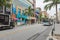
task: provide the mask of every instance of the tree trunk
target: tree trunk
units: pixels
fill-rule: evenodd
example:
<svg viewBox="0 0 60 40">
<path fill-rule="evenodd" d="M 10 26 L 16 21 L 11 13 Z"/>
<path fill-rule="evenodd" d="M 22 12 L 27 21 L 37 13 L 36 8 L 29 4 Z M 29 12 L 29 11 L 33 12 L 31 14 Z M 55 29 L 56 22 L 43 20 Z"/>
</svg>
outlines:
<svg viewBox="0 0 60 40">
<path fill-rule="evenodd" d="M 5 12 L 6 14 L 6 5 L 4 10 Z"/>
<path fill-rule="evenodd" d="M 56 22 L 58 22 L 58 16 L 57 7 L 57 3 L 56 5 Z"/>
<path fill-rule="evenodd" d="M 3 15 L 5 12 L 5 6 L 3 6 Z"/>
</svg>

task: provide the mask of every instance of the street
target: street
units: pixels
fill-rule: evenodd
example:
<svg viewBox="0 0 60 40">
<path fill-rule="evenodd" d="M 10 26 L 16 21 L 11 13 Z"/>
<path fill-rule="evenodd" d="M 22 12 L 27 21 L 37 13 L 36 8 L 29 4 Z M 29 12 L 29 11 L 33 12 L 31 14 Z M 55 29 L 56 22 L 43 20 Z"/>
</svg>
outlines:
<svg viewBox="0 0 60 40">
<path fill-rule="evenodd" d="M 0 0 L 0 40 L 60 40 L 60 0 Z"/>
<path fill-rule="evenodd" d="M 0 31 L 0 40 L 44 40 L 48 37 L 48 33 L 49 34 L 52 27 L 50 26 L 44 26 L 41 24 L 35 24 L 31 25 L 26 25 L 21 27 L 17 27 L 13 29 L 2 31 Z"/>
</svg>

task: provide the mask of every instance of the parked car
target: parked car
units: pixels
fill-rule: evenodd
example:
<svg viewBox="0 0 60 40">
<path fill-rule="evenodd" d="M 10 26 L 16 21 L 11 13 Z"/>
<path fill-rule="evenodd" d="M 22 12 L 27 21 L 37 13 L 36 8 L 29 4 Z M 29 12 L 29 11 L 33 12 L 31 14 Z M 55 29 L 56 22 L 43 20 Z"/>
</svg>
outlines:
<svg viewBox="0 0 60 40">
<path fill-rule="evenodd" d="M 43 23 L 44 26 L 50 26 L 54 23 L 49 20 L 44 20 Z"/>
</svg>

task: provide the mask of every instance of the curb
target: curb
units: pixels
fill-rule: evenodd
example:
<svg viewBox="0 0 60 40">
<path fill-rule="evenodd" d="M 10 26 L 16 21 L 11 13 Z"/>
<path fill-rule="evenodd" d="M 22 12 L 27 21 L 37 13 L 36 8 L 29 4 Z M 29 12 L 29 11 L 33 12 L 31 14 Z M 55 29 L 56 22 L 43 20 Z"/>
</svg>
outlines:
<svg viewBox="0 0 60 40">
<path fill-rule="evenodd" d="M 52 36 L 51 37 L 51 33 L 50 31 L 49 35 L 46 40 L 58 40 Z"/>
<path fill-rule="evenodd" d="M 47 38 L 47 40 L 58 40 L 52 36 L 51 35 L 51 31 L 49 35 Z"/>
<path fill-rule="evenodd" d="M 58 40 L 52 36 L 48 36 L 47 40 Z"/>
</svg>

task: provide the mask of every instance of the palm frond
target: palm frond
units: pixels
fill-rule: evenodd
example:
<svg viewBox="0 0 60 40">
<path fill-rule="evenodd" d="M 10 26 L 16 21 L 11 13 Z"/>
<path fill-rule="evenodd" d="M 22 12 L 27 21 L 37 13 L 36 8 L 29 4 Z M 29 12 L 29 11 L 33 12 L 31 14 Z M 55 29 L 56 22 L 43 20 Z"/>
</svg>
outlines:
<svg viewBox="0 0 60 40">
<path fill-rule="evenodd" d="M 54 5 L 52 2 L 49 6 L 49 10 L 51 10 L 51 9 Z"/>
<path fill-rule="evenodd" d="M 48 10 L 49 6 L 48 4 L 46 5 L 45 5 L 44 9 L 47 10 Z"/>
<path fill-rule="evenodd" d="M 44 0 L 44 4 L 46 2 L 52 1 L 50 0 Z"/>
<path fill-rule="evenodd" d="M 26 0 L 30 3 L 33 4 L 30 0 Z"/>
<path fill-rule="evenodd" d="M 11 4 L 6 4 L 6 7 L 10 8 L 11 6 Z"/>
<path fill-rule="evenodd" d="M 34 14 L 33 13 L 34 9 L 30 8 L 32 7 L 30 5 L 27 10 L 27 12 L 25 9 L 25 15 L 29 16 L 33 16 Z"/>
<path fill-rule="evenodd" d="M 6 4 L 6 0 L 0 0 L 0 5 L 5 5 Z"/>
<path fill-rule="evenodd" d="M 55 5 L 52 3 L 49 4 L 45 5 L 44 9 L 48 10 L 49 8 L 49 11 L 52 7 L 53 6 Z"/>
</svg>

